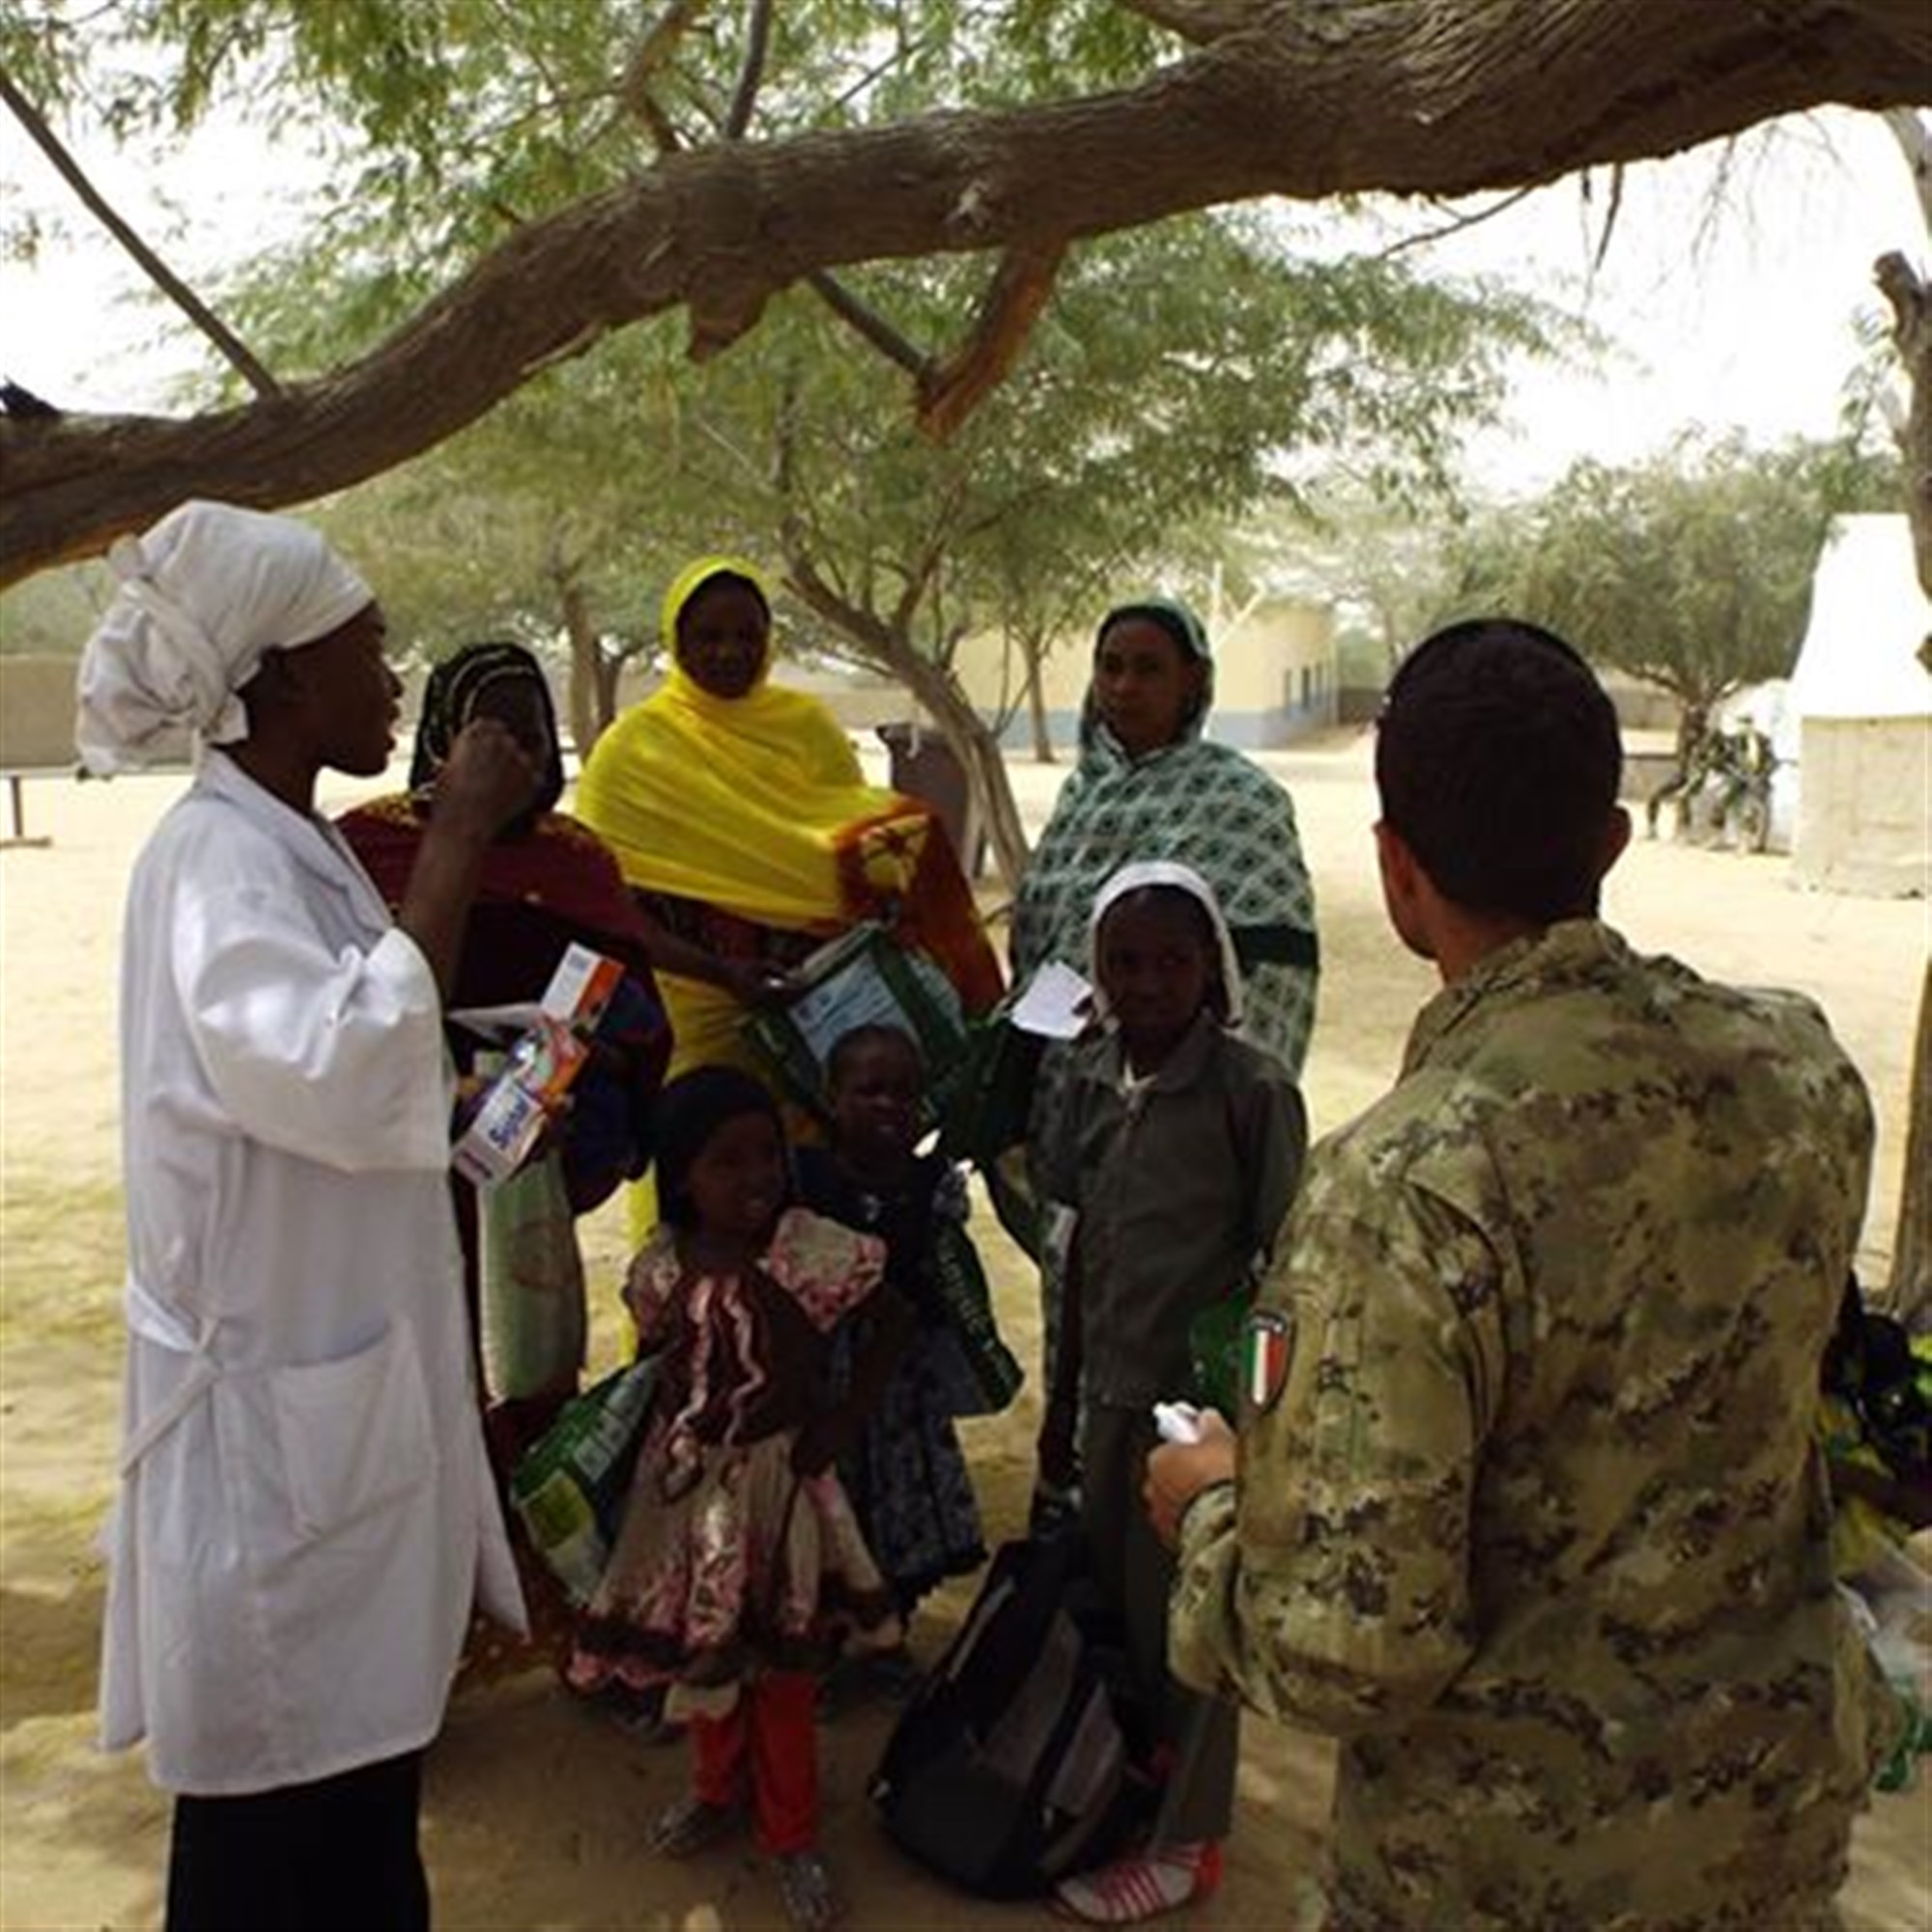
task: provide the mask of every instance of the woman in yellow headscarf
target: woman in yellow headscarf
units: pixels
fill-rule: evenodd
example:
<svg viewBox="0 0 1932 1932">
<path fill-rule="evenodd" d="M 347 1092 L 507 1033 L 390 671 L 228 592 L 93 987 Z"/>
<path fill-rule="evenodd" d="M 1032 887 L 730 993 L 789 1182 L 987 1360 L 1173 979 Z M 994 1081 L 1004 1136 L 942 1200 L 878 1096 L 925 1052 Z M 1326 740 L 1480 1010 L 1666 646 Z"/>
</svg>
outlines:
<svg viewBox="0 0 1932 1932">
<path fill-rule="evenodd" d="M 708 556 L 685 568 L 666 594 L 660 626 L 671 667 L 662 689 L 622 715 L 599 740 L 579 781 L 576 813 L 614 850 L 624 876 L 669 943 L 653 949 L 675 1036 L 671 1074 L 705 1064 L 733 1064 L 764 1075 L 740 1035 L 747 1005 L 766 997 L 814 947 L 865 918 L 893 919 L 898 939 L 941 967 L 971 1013 L 997 1002 L 1002 978 L 952 845 L 931 807 L 865 782 L 855 752 L 829 711 L 813 697 L 770 683 L 771 606 L 756 567 L 733 556 Z"/>
</svg>

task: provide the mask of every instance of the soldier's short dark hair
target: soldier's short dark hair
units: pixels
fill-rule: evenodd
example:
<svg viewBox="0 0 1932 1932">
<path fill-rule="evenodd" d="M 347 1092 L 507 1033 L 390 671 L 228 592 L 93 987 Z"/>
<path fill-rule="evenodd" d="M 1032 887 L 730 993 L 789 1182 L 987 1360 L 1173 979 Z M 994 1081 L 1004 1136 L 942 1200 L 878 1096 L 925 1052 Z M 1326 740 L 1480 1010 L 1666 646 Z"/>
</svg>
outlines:
<svg viewBox="0 0 1932 1932">
<path fill-rule="evenodd" d="M 1620 791 L 1621 745 L 1614 708 L 1590 668 L 1569 642 L 1537 625 L 1506 616 L 1463 621 L 1431 635 L 1406 657 L 1389 686 L 1378 726 L 1376 775 L 1384 821 L 1403 838 L 1438 893 L 1469 911 L 1550 922 L 1596 912 L 1607 827 Z"/>
</svg>

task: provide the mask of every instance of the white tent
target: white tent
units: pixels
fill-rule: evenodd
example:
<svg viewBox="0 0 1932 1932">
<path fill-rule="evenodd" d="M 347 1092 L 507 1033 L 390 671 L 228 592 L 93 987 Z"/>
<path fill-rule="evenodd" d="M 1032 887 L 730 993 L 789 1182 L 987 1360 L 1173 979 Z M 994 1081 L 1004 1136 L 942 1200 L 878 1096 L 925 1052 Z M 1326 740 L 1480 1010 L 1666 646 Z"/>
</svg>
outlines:
<svg viewBox="0 0 1932 1932">
<path fill-rule="evenodd" d="M 1815 575 L 1809 622 L 1792 680 L 1791 700 L 1800 724 L 1801 794 L 1793 863 L 1802 882 L 1837 891 L 1882 895 L 1925 895 L 1932 885 L 1932 678 L 1918 653 L 1932 635 L 1932 608 L 1918 582 L 1907 518 L 1903 514 L 1844 516 L 1833 521 Z"/>
</svg>

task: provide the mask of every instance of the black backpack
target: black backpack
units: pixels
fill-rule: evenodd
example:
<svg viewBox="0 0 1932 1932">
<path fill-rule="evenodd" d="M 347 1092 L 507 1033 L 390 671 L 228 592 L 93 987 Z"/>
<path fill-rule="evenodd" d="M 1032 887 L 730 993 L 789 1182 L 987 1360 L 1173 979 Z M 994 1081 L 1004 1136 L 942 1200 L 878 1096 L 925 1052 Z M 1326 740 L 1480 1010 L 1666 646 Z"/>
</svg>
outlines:
<svg viewBox="0 0 1932 1932">
<path fill-rule="evenodd" d="M 920 1863 L 967 1892 L 993 1900 L 1037 1896 L 1069 1874 L 1106 1861 L 1151 1814 L 1157 1794 L 1132 1767 L 1132 1713 L 1122 1690 L 1124 1661 L 1116 1627 L 1098 1608 L 1075 1534 L 1002 1546 L 966 1620 L 896 1722 L 869 1789 L 890 1836 Z"/>
</svg>

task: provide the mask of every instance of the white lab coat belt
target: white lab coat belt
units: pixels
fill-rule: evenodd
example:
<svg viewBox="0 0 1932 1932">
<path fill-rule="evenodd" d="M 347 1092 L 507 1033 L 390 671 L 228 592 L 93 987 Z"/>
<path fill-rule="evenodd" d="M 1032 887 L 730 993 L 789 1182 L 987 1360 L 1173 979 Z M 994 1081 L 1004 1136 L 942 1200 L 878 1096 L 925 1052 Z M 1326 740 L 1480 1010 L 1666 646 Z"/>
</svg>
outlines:
<svg viewBox="0 0 1932 1932">
<path fill-rule="evenodd" d="M 125 1307 L 130 1334 L 139 1340 L 190 1358 L 182 1381 L 162 1403 L 130 1429 L 123 1445 L 119 1468 L 124 1477 L 133 1471 L 156 1444 L 197 1406 L 219 1379 L 222 1370 L 211 1351 L 213 1325 L 199 1334 L 185 1319 L 130 1276 L 126 1283 Z"/>
</svg>

